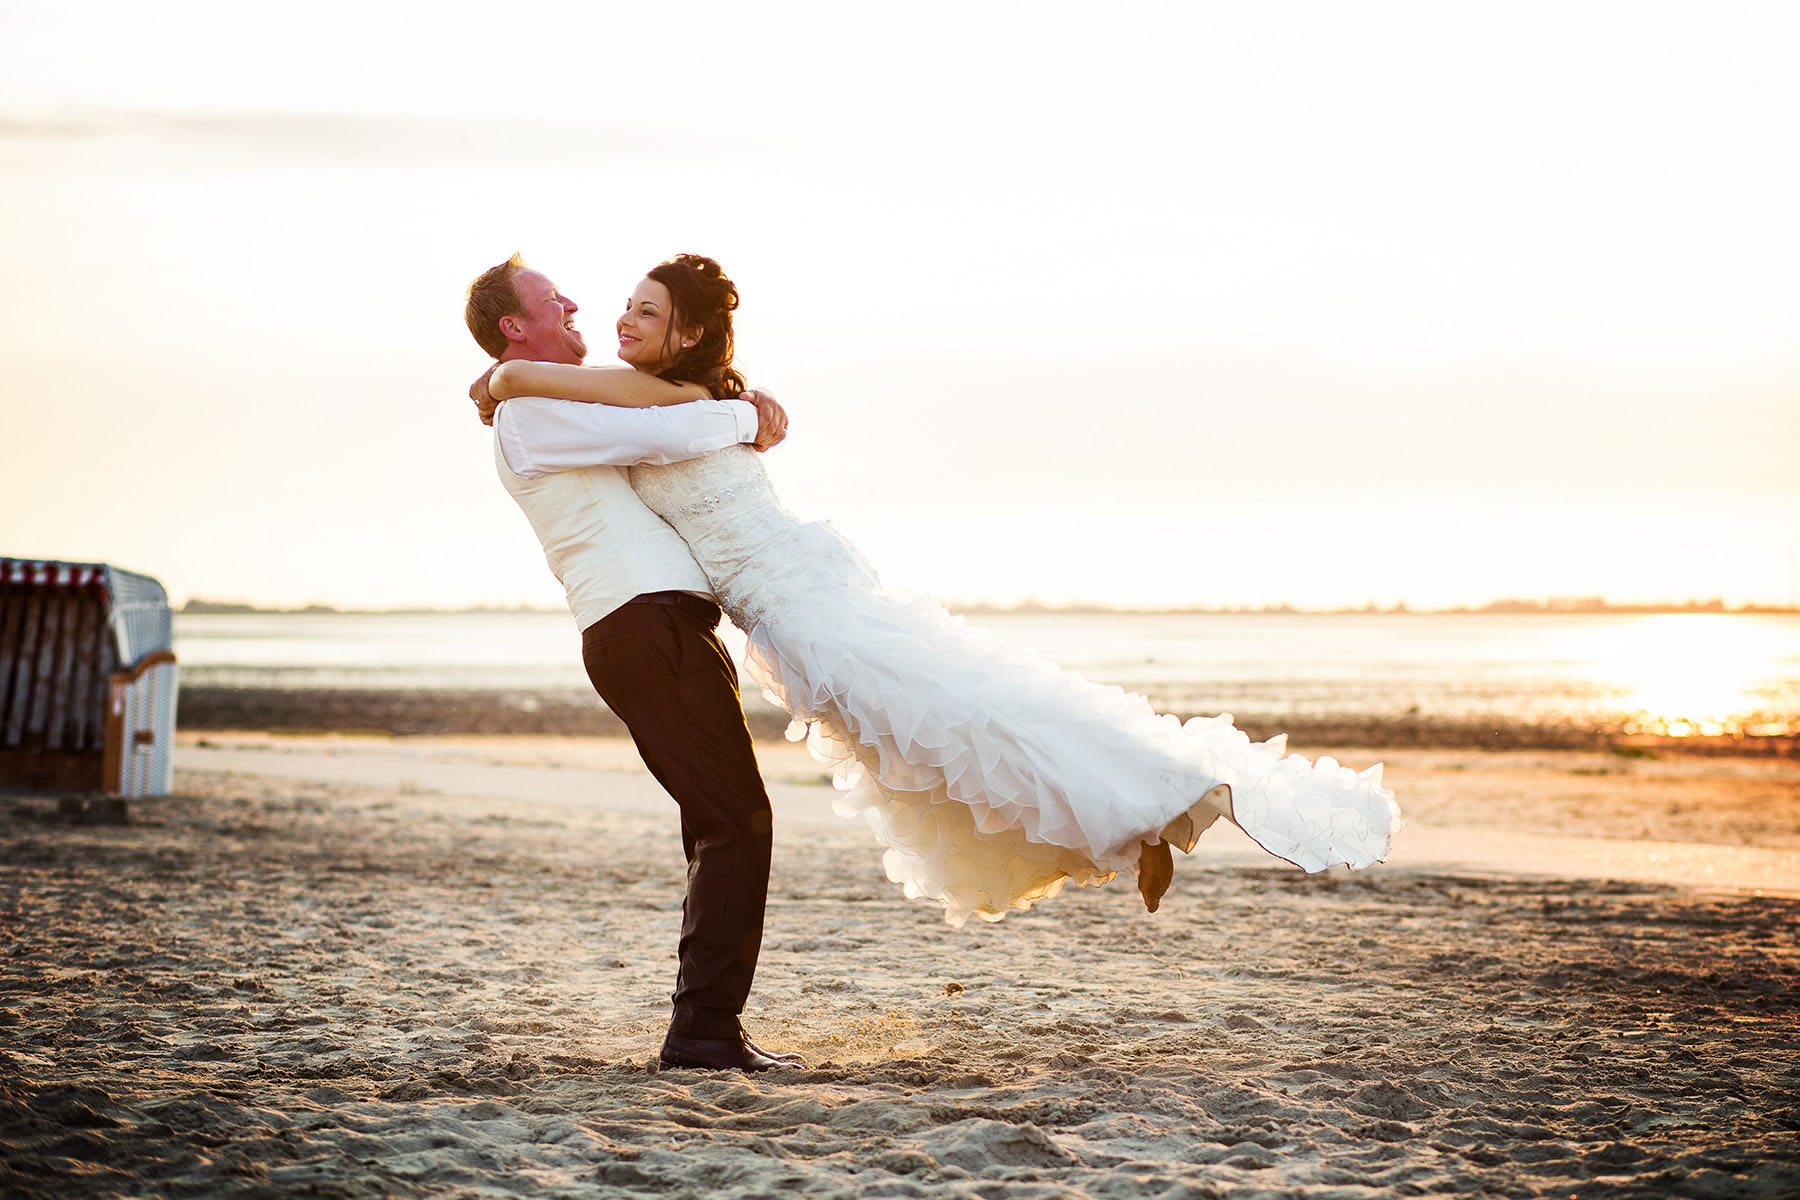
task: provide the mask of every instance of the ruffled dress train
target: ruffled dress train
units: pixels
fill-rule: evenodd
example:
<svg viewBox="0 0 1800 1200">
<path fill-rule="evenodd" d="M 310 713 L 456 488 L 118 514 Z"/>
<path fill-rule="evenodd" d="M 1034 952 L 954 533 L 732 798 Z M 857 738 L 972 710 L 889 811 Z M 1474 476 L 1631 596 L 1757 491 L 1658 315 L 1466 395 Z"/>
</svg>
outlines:
<svg viewBox="0 0 1800 1200">
<path fill-rule="evenodd" d="M 974 916 L 991 921 L 1056 894 L 1067 881 L 1084 887 L 1136 872 L 1141 846 L 1161 840 L 1190 851 L 1203 829 L 1224 815 L 1272 854 L 1314 872 L 1338 863 L 1361 868 L 1384 858 L 1401 821 L 1378 765 L 1358 774 L 1327 757 L 1314 761 L 1285 753 L 1283 737 L 1255 744 L 1224 715 L 1180 721 L 1121 688 L 1095 684 L 981 633 L 930 601 L 885 590 L 855 550 L 827 525 L 800 522 L 779 505 L 753 451 L 736 448 L 671 466 L 632 468 L 633 487 L 688 541 L 727 613 L 749 635 L 748 669 L 770 697 L 794 717 L 789 737 L 805 736 L 815 756 L 832 765 L 840 812 L 865 817 L 884 851 L 886 873 L 911 896 L 938 900 L 952 925 Z"/>
</svg>

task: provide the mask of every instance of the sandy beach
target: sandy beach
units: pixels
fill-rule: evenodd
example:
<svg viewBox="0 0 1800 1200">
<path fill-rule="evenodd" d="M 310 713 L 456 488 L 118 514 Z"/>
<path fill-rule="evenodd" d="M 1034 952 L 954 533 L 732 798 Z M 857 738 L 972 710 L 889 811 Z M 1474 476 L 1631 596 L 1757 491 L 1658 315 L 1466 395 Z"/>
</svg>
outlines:
<svg viewBox="0 0 1800 1200">
<path fill-rule="evenodd" d="M 10 1196 L 866 1196 L 870 1197 L 1575 1196 L 1788 1197 L 1800 1186 L 1800 769 L 1783 759 L 1412 748 L 1383 754 L 1411 824 L 1385 867 L 1309 878 L 1262 856 L 1232 829 L 1210 830 L 1153 917 L 1126 884 L 1069 893 L 1003 923 L 957 930 L 886 882 L 864 827 L 833 816 L 822 770 L 791 745 L 759 744 L 777 810 L 777 846 L 764 952 L 747 1024 L 760 1042 L 806 1054 L 813 1069 L 782 1079 L 654 1069 L 672 978 L 683 869 L 672 808 L 619 739 L 293 738 L 211 733 L 184 736 L 174 797 L 135 803 L 124 826 L 68 821 L 51 795 L 0 795 L 0 1192 Z"/>
</svg>

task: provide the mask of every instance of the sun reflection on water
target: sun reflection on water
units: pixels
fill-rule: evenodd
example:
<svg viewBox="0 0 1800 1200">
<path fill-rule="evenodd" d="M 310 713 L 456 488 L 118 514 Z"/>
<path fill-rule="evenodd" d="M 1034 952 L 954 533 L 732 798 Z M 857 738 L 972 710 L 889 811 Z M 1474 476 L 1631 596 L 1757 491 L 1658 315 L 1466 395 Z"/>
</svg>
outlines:
<svg viewBox="0 0 1800 1200">
<path fill-rule="evenodd" d="M 1772 711 L 1779 686 L 1783 655 L 1771 628 L 1755 620 L 1730 614 L 1656 614 L 1611 628 L 1597 651 L 1607 677 L 1616 683 L 1618 707 L 1632 715 L 1624 731 L 1677 737 L 1735 735 L 1768 736 L 1793 732 L 1797 715 Z"/>
</svg>

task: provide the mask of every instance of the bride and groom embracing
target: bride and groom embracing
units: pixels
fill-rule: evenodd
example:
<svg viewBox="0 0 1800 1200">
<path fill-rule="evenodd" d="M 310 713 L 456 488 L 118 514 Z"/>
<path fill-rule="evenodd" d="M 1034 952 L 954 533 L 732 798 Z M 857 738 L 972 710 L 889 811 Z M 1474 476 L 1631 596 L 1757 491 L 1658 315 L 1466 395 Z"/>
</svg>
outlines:
<svg viewBox="0 0 1800 1200">
<path fill-rule="evenodd" d="M 714 632 L 722 612 L 747 634 L 750 675 L 806 729 L 814 755 L 833 765 L 842 809 L 867 816 L 889 876 L 911 897 L 937 900 L 950 923 L 998 919 L 1061 891 L 1132 874 L 1151 912 L 1172 880 L 1171 845 L 1186 851 L 1222 815 L 1275 855 L 1311 871 L 1383 860 L 1400 819 L 1377 766 L 1364 772 L 1285 753 L 1283 738 L 1254 744 L 1224 716 L 1179 721 L 1122 689 L 1094 684 L 984 637 L 927 600 L 898 598 L 829 525 L 799 521 L 778 502 L 759 455 L 785 438 L 787 415 L 768 394 L 748 390 L 733 365 L 737 288 L 712 259 L 684 254 L 654 267 L 636 287 L 616 323 L 621 367 L 587 367 L 575 303 L 516 255 L 473 281 L 464 313 L 475 340 L 498 361 L 470 390 L 483 420 L 493 425 L 496 470 L 537 534 L 582 632 L 583 662 L 598 693 L 629 729 L 648 769 L 677 802 L 689 872 L 672 1021 L 660 1055 L 664 1066 L 754 1070 L 796 1069 L 799 1059 L 756 1047 L 739 1024 L 760 948 L 772 836 L 771 813 L 739 702 L 736 668 Z"/>
</svg>

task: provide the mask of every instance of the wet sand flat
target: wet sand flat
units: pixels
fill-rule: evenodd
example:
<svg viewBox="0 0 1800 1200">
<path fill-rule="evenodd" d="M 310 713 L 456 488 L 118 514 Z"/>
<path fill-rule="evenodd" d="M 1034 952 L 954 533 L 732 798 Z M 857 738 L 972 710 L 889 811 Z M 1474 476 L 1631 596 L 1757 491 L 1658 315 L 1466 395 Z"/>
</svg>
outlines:
<svg viewBox="0 0 1800 1200">
<path fill-rule="evenodd" d="M 175 798 L 139 803 L 126 827 L 64 824 L 50 796 L 0 796 L 0 1189 L 19 1196 L 613 1196 L 1136 1197 L 1436 1195 L 1778 1197 L 1800 1192 L 1800 898 L 1555 876 L 1553 863 L 1522 864 L 1518 876 L 1397 865 L 1354 876 L 1307 877 L 1224 851 L 1181 863 L 1162 912 L 1146 916 L 1127 886 L 1072 892 L 998 925 L 955 930 L 885 881 L 862 826 L 833 819 L 814 770 L 778 749 L 767 756 L 780 819 L 763 961 L 746 1023 L 763 1043 L 806 1053 L 814 1069 L 782 1079 L 652 1069 L 667 1010 L 683 872 L 675 825 L 621 748 L 495 743 L 420 749 L 414 772 L 381 784 L 221 769 L 182 770 Z M 1791 768 L 1417 754 L 1396 764 L 1423 827 L 1526 835 L 1566 825 L 1626 841 L 1647 797 L 1691 801 L 1634 836 L 1678 842 L 1702 827 L 1727 847 L 1792 849 L 1762 824 L 1794 795 Z M 587 801 L 454 793 L 424 768 L 436 753 L 546 777 L 584 768 L 617 785 Z"/>
</svg>

